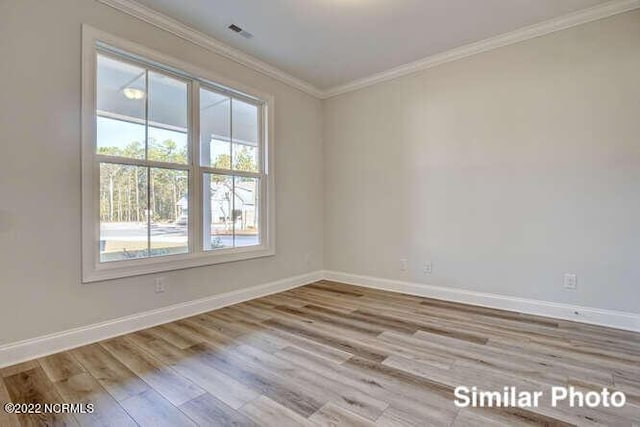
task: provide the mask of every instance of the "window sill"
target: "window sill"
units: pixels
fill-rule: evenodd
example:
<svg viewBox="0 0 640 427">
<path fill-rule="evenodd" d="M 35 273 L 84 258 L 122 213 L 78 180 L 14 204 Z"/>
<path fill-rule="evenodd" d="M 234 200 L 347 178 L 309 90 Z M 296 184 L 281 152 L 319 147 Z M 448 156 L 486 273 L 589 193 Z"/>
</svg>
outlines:
<svg viewBox="0 0 640 427">
<path fill-rule="evenodd" d="M 226 249 L 191 254 L 164 256 L 135 260 L 117 261 L 97 264 L 92 271 L 84 271 L 82 282 L 86 283 L 97 282 L 143 275 L 191 268 L 261 258 L 275 255 L 274 249 L 262 246 L 255 247 L 249 247 Z"/>
</svg>

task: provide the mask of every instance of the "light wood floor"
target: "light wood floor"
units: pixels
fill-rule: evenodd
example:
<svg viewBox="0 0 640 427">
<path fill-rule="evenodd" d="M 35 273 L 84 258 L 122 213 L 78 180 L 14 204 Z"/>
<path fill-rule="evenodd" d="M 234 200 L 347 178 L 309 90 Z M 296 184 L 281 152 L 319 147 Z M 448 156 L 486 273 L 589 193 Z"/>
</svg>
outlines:
<svg viewBox="0 0 640 427">
<path fill-rule="evenodd" d="M 27 425 L 103 425 L 126 426 L 236 425 L 299 426 L 309 425 L 390 426 L 431 425 L 477 426 L 492 425 L 640 425 L 640 334 L 332 283 L 322 282 L 0 370 L 0 402 L 92 402 L 96 411 L 91 415 L 9 416 L 0 409 L 0 426 Z M 570 408 L 567 404 L 553 409 L 547 403 L 536 409 L 457 409 L 453 403 L 453 389 L 461 384 L 494 391 L 512 385 L 521 390 L 548 390 L 552 386 L 571 385 L 582 392 L 606 388 L 625 391 L 629 403 L 623 408 Z"/>
</svg>

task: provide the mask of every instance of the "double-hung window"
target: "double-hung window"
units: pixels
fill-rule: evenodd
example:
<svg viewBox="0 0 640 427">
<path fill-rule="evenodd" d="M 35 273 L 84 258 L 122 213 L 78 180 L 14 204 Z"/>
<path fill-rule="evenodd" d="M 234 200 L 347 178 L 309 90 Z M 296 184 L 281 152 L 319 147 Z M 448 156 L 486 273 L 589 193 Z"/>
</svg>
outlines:
<svg viewBox="0 0 640 427">
<path fill-rule="evenodd" d="M 270 169 L 270 116 L 272 112 L 271 98 L 211 77 L 209 73 L 165 56 L 90 28 L 83 27 L 83 281 L 87 282 L 246 259 L 273 254 L 273 176 Z"/>
</svg>

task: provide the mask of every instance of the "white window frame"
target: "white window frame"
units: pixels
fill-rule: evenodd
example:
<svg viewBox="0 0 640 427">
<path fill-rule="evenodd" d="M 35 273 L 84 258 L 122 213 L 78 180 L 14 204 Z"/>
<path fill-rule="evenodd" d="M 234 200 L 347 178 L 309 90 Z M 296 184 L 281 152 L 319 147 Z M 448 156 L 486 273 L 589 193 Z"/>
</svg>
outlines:
<svg viewBox="0 0 640 427">
<path fill-rule="evenodd" d="M 99 30 L 85 24 L 82 29 L 82 237 L 82 282 L 86 283 L 244 260 L 275 255 L 275 181 L 273 171 L 274 149 L 274 100 L 273 96 L 219 76 L 209 71 Z M 118 261 L 100 262 L 99 177 L 99 156 L 96 149 L 96 123 L 97 53 L 106 48 L 118 54 L 137 59 L 148 68 L 155 68 L 178 75 L 189 81 L 189 146 L 190 158 L 189 163 L 184 169 L 189 169 L 189 253 Z M 260 177 L 259 218 L 260 245 L 209 250 L 203 249 L 203 204 L 201 175 L 207 172 L 239 176 L 243 172 L 220 170 L 200 165 L 199 104 L 200 83 L 207 89 L 261 105 L 261 144 L 258 149 L 261 172 L 257 174 L 246 174 Z M 148 166 L 166 168 L 166 163 L 145 160 Z"/>
</svg>

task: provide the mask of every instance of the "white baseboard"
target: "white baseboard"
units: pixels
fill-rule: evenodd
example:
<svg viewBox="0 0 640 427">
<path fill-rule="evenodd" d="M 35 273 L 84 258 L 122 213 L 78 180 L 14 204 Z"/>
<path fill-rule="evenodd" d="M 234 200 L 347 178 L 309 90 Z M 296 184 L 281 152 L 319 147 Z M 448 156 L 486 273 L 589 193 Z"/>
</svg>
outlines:
<svg viewBox="0 0 640 427">
<path fill-rule="evenodd" d="M 103 322 L 0 346 L 0 368 L 143 329 L 166 323 L 238 303 L 287 290 L 325 279 L 359 286 L 438 299 L 507 310 L 640 332 L 640 314 L 564 304 L 451 288 L 372 277 L 333 271 L 317 271 L 248 288 L 203 298 Z"/>
<path fill-rule="evenodd" d="M 444 287 L 365 276 L 333 271 L 324 271 L 324 279 L 360 286 L 401 293 L 469 304 L 543 316 L 632 331 L 640 333 L 640 314 L 551 302 L 486 293 L 455 288 Z"/>
<path fill-rule="evenodd" d="M 227 306 L 309 284 L 322 279 L 323 273 L 318 271 L 260 285 L 169 306 L 86 326 L 0 346 L 0 368 L 36 358 L 67 350 L 124 334 L 221 308 Z"/>
</svg>

